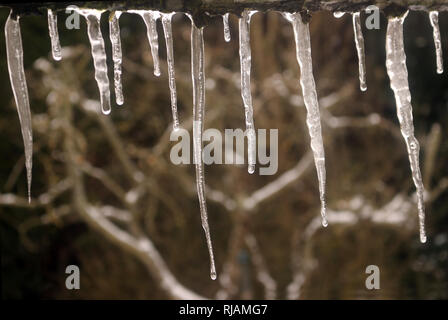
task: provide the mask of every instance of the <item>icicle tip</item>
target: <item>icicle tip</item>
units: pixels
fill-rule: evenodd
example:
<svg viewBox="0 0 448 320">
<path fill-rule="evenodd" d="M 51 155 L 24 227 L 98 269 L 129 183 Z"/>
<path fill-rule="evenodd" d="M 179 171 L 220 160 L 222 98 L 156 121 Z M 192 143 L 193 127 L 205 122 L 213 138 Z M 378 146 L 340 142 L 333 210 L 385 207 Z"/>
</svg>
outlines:
<svg viewBox="0 0 448 320">
<path fill-rule="evenodd" d="M 249 174 L 253 174 L 255 171 L 255 164 L 249 164 L 248 168 L 248 172 Z"/>
<path fill-rule="evenodd" d="M 426 235 L 420 235 L 420 242 L 422 243 L 426 243 L 427 242 L 427 238 Z"/>
</svg>

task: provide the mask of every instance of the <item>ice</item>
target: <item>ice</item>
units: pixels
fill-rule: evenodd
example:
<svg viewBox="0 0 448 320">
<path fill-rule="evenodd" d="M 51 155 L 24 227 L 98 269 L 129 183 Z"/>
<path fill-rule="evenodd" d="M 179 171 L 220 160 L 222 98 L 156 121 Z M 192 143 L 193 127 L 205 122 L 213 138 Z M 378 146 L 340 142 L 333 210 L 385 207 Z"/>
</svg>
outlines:
<svg viewBox="0 0 448 320">
<path fill-rule="evenodd" d="M 25 164 L 27 173 L 28 195 L 28 201 L 31 202 L 32 159 L 33 148 L 32 123 L 28 92 L 23 63 L 23 49 L 20 28 L 19 17 L 13 17 L 11 10 L 5 25 L 5 33 L 7 57 L 8 68 L 10 81 L 14 96 L 19 117 L 24 144 L 25 156 Z"/>
<path fill-rule="evenodd" d="M 114 81 L 115 97 L 117 105 L 123 105 L 124 101 L 122 89 L 122 53 L 120 33 L 119 19 L 122 13 L 121 11 L 115 11 L 111 13 L 109 20 L 110 39 L 112 46 L 112 56 L 114 64 Z"/>
<path fill-rule="evenodd" d="M 358 56 L 359 66 L 359 71 L 360 91 L 367 91 L 366 76 L 365 52 L 364 40 L 359 12 L 357 12 L 352 14 L 353 21 L 353 25 L 355 42 Z"/>
<path fill-rule="evenodd" d="M 205 194 L 205 188 L 204 165 L 202 159 L 202 152 L 203 148 L 202 141 L 202 137 L 204 124 L 205 100 L 205 84 L 204 61 L 204 51 L 203 28 L 196 27 L 192 19 L 191 40 L 191 63 L 192 73 L 193 95 L 193 150 L 196 175 L 196 183 L 200 207 L 202 226 L 204 230 L 210 259 L 210 276 L 213 281 L 217 278 L 214 256 L 208 220 L 207 208 Z"/>
<path fill-rule="evenodd" d="M 230 30 L 229 25 L 229 13 L 225 13 L 227 14 L 224 14 L 222 18 L 223 18 L 224 34 L 224 38 L 226 42 L 230 42 L 231 38 Z"/>
<path fill-rule="evenodd" d="M 154 68 L 154 76 L 160 76 L 161 72 L 160 73 L 159 53 L 159 49 L 157 27 L 157 20 L 160 16 L 160 12 L 156 11 L 144 10 L 129 10 L 128 13 L 135 13 L 141 16 L 143 19 L 147 29 L 147 36 L 151 50 L 153 60 Z"/>
<path fill-rule="evenodd" d="M 430 20 L 433 30 L 433 35 L 436 52 L 437 68 L 437 72 L 438 74 L 442 74 L 444 70 L 443 66 L 442 47 L 440 31 L 439 26 L 438 17 L 439 13 L 436 11 L 431 11 L 429 14 Z"/>
<path fill-rule="evenodd" d="M 107 60 L 104 40 L 101 31 L 100 22 L 102 11 L 94 9 L 78 9 L 79 14 L 83 15 L 87 22 L 87 30 L 89 39 L 91 46 L 92 57 L 94 62 L 95 73 L 95 77 L 100 93 L 100 97 L 102 112 L 107 115 L 111 112 L 110 93 L 107 65 Z"/>
<path fill-rule="evenodd" d="M 241 93 L 245 110 L 245 115 L 246 129 L 248 144 L 248 171 L 251 175 L 255 171 L 256 155 L 256 137 L 253 116 L 253 109 L 250 83 L 251 61 L 250 32 L 250 21 L 251 17 L 256 11 L 245 10 L 242 14 L 241 18 L 239 18 L 239 42 L 240 46 L 239 50 L 241 73 Z"/>
<path fill-rule="evenodd" d="M 57 23 L 57 15 L 53 13 L 54 12 L 50 9 L 47 10 L 48 19 L 48 23 L 49 33 L 51 41 L 52 55 L 54 60 L 58 61 L 62 59 L 62 56 L 60 43 L 59 39 Z"/>
<path fill-rule="evenodd" d="M 177 95 L 175 77 L 175 69 L 173 47 L 173 40 L 171 20 L 174 13 L 161 13 L 162 21 L 164 32 L 166 45 L 167 55 L 168 72 L 170 93 L 171 105 L 172 112 L 173 118 L 173 129 L 176 130 L 179 128 L 179 123 L 177 107 Z"/>
<path fill-rule="evenodd" d="M 386 65 L 391 87 L 395 95 L 397 114 L 399 120 L 402 135 L 406 142 L 413 179 L 417 192 L 418 211 L 420 235 L 420 240 L 422 243 L 426 242 L 425 225 L 424 196 L 424 188 L 419 163 L 419 144 L 414 135 L 414 130 L 411 99 L 411 95 L 408 82 L 408 73 L 406 65 L 406 57 L 404 49 L 403 32 L 403 24 L 408 12 L 400 17 L 389 17 L 386 38 Z"/>
<path fill-rule="evenodd" d="M 326 211 L 326 198 L 325 193 L 326 182 L 325 155 L 322 136 L 321 127 L 320 113 L 315 83 L 313 73 L 312 66 L 311 45 L 310 41 L 309 24 L 303 22 L 300 13 L 283 13 L 283 16 L 292 24 L 296 46 L 296 55 L 300 68 L 301 75 L 300 80 L 305 106 L 307 110 L 307 124 L 311 140 L 311 148 L 313 152 L 314 160 L 317 172 L 319 184 L 321 207 L 322 224 L 325 228 L 328 225 Z"/>
</svg>

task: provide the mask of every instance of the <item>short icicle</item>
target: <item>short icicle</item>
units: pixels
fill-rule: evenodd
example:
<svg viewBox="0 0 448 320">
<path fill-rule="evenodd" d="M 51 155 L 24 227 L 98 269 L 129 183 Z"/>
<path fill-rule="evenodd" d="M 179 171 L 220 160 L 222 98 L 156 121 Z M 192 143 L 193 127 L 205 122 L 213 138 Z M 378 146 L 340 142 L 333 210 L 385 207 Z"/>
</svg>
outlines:
<svg viewBox="0 0 448 320">
<path fill-rule="evenodd" d="M 5 25 L 5 33 L 8 69 L 9 73 L 10 81 L 14 96 L 19 117 L 24 144 L 25 156 L 25 163 L 27 175 L 28 197 L 28 201 L 31 202 L 32 161 L 33 146 L 32 123 L 29 99 L 28 92 L 23 63 L 23 51 L 19 20 L 19 16 L 13 18 L 11 10 Z"/>
<path fill-rule="evenodd" d="M 177 107 L 177 94 L 175 78 L 175 66 L 174 61 L 173 42 L 172 27 L 171 20 L 174 13 L 161 13 L 161 16 L 164 33 L 166 45 L 167 55 L 168 74 L 169 82 L 171 105 L 173 120 L 173 129 L 176 130 L 179 128 L 179 121 Z"/>
<path fill-rule="evenodd" d="M 251 65 L 250 29 L 250 21 L 251 17 L 256 11 L 244 10 L 241 17 L 239 20 L 239 50 L 241 74 L 241 94 L 243 101 L 245 112 L 246 131 L 248 143 L 248 171 L 251 175 L 255 172 L 256 156 L 256 137 L 253 116 L 253 107 L 252 102 L 250 81 Z"/>
<path fill-rule="evenodd" d="M 142 17 L 146 26 L 147 32 L 147 36 L 150 47 L 153 60 L 154 68 L 154 76 L 160 76 L 161 72 L 160 73 L 159 53 L 159 49 L 157 27 L 157 20 L 160 16 L 160 12 L 156 11 L 146 10 L 129 10 L 128 13 L 136 13 Z"/>
<path fill-rule="evenodd" d="M 213 281 L 217 278 L 213 249 L 210 232 L 205 194 L 205 186 L 204 167 L 202 159 L 202 137 L 204 124 L 205 100 L 205 84 L 204 61 L 204 50 L 203 27 L 199 28 L 195 26 L 194 22 L 192 19 L 191 40 L 191 63 L 192 73 L 193 95 L 193 150 L 196 175 L 196 183 L 200 207 L 202 226 L 205 233 L 210 260 L 210 276 Z"/>
<path fill-rule="evenodd" d="M 309 24 L 303 22 L 300 13 L 283 13 L 283 16 L 292 24 L 296 46 L 296 54 L 300 69 L 301 76 L 300 79 L 304 101 L 307 111 L 307 117 L 306 121 L 311 139 L 311 147 L 313 154 L 318 177 L 321 207 L 322 224 L 325 228 L 328 224 L 326 212 L 326 180 L 325 157 L 322 135 L 320 113 L 315 83 L 313 74 L 312 65 L 311 46 L 310 41 Z"/>
<path fill-rule="evenodd" d="M 52 51 L 52 56 L 54 60 L 59 61 L 62 59 L 61 47 L 60 43 L 59 38 L 57 23 L 57 15 L 55 15 L 51 9 L 47 9 L 48 21 L 48 25 Z"/>
<path fill-rule="evenodd" d="M 442 46 L 441 37 L 438 19 L 439 13 L 436 11 L 431 11 L 429 14 L 430 21 L 433 29 L 433 35 L 436 53 L 437 72 L 438 74 L 442 74 L 444 70 L 443 65 L 443 61 Z"/>
<path fill-rule="evenodd" d="M 121 105 L 124 103 L 124 99 L 122 89 L 122 53 L 120 33 L 119 19 L 122 13 L 121 11 L 115 11 L 111 13 L 109 20 L 109 27 L 110 39 L 112 46 L 112 56 L 114 64 L 114 81 L 115 97 L 117 105 Z"/>
<path fill-rule="evenodd" d="M 226 42 L 230 42 L 231 38 L 229 23 L 229 13 L 227 13 L 222 16 L 223 20 L 224 38 Z"/>
<path fill-rule="evenodd" d="M 422 243 L 426 242 L 424 200 L 424 188 L 419 163 L 419 144 L 414 135 L 414 130 L 411 99 L 411 95 L 408 82 L 408 73 L 406 65 L 406 57 L 404 49 L 403 32 L 403 24 L 408 12 L 406 12 L 402 17 L 389 17 L 386 38 L 386 65 L 391 87 L 394 92 L 397 110 L 397 115 L 399 120 L 402 135 L 406 142 L 413 179 L 417 192 L 420 239 Z"/>
<path fill-rule="evenodd" d="M 78 12 L 85 17 L 87 24 L 87 30 L 89 39 L 91 46 L 92 57 L 94 62 L 95 74 L 95 78 L 99 89 L 102 112 L 107 115 L 111 112 L 110 93 L 107 65 L 107 61 L 104 40 L 101 31 L 100 22 L 102 11 L 94 9 L 79 9 Z"/>
<path fill-rule="evenodd" d="M 352 13 L 353 23 L 354 35 L 357 52 L 358 56 L 359 66 L 359 71 L 360 91 L 367 91 L 366 76 L 365 52 L 364 39 L 362 29 L 360 17 L 360 12 Z"/>
</svg>

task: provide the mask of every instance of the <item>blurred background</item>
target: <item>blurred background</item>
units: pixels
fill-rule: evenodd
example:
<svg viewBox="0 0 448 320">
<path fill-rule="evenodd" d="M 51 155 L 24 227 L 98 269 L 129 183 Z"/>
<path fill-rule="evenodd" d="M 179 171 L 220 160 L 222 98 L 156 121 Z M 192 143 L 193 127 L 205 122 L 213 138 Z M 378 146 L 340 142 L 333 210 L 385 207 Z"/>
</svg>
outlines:
<svg viewBox="0 0 448 320">
<path fill-rule="evenodd" d="M 421 165 L 426 191 L 428 243 L 419 243 L 415 193 L 405 144 L 400 134 L 394 99 L 385 68 L 385 36 L 387 21 L 382 17 L 380 30 L 365 30 L 368 92 L 359 91 L 358 65 L 350 14 L 336 20 L 330 12 L 314 13 L 310 27 L 314 72 L 322 113 L 322 126 L 326 156 L 328 202 L 330 225 L 327 229 L 320 228 L 320 208 L 317 178 L 311 156 L 292 28 L 277 12 L 259 13 L 251 18 L 252 90 L 256 128 L 279 129 L 279 171 L 273 176 L 248 175 L 246 166 L 214 165 L 205 166 L 209 216 L 219 280 L 209 280 L 209 262 L 201 223 L 192 165 L 173 165 L 169 160 L 171 117 L 164 36 L 160 20 L 158 24 L 162 76 L 155 77 L 145 26 L 140 16 L 124 13 L 120 20 L 123 55 L 123 75 L 124 107 L 114 105 L 110 116 L 101 115 L 93 102 L 99 99 L 84 17 L 79 31 L 65 29 L 65 12 L 59 12 L 59 35 L 64 50 L 62 62 L 54 62 L 51 58 L 46 16 L 26 16 L 20 20 L 24 50 L 24 61 L 33 118 L 34 141 L 32 205 L 26 203 L 26 180 L 22 137 L 8 74 L 4 36 L 0 43 L 0 93 L 2 97 L 0 124 L 0 210 L 2 299 L 163 299 L 173 297 L 163 286 L 168 269 L 185 288 L 205 297 L 243 299 L 448 299 L 448 141 L 448 75 L 437 75 L 432 29 L 426 12 L 411 12 L 405 22 L 405 46 L 414 113 L 416 135 L 421 145 Z M 231 43 L 224 42 L 221 16 L 205 28 L 206 128 L 244 128 L 244 113 L 240 90 L 237 16 L 230 15 Z M 100 215 L 120 230 L 152 242 L 163 260 L 162 271 L 147 263 L 142 255 L 117 244 L 115 238 L 88 220 L 73 196 L 73 162 L 82 175 L 82 185 L 88 205 L 97 208 Z M 190 21 L 181 13 L 173 17 L 175 68 L 181 126 L 191 131 L 192 97 L 190 66 Z M 67 290 L 65 268 L 72 264 L 79 266 L 81 274 L 81 290 Z M 377 265 L 381 272 L 381 290 L 366 290 L 367 265 Z M 102 28 L 108 55 L 109 79 L 114 79 L 106 13 L 102 15 Z M 448 60 L 448 13 L 439 15 L 445 60 Z M 0 11 L 0 25 L 4 25 L 9 11 L 3 7 Z"/>
</svg>

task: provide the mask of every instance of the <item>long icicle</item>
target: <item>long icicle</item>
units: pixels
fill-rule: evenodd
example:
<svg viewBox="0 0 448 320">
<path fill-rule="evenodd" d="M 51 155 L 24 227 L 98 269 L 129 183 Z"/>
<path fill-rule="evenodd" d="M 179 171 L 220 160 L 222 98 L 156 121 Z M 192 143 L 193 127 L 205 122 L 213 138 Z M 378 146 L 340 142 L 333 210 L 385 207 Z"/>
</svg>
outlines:
<svg viewBox="0 0 448 320">
<path fill-rule="evenodd" d="M 172 114 L 173 118 L 173 129 L 176 130 L 179 128 L 179 121 L 177 107 L 177 94 L 175 78 L 175 69 L 174 60 L 173 43 L 172 26 L 171 21 L 174 13 L 161 13 L 163 27 L 166 45 L 167 55 L 168 74 L 169 82 L 170 93 Z"/>
<path fill-rule="evenodd" d="M 51 9 L 47 9 L 48 21 L 48 25 L 52 51 L 52 56 L 54 60 L 58 61 L 62 59 L 61 47 L 60 43 L 59 38 L 57 23 L 57 15 L 55 15 Z"/>
<path fill-rule="evenodd" d="M 356 46 L 358 56 L 359 66 L 359 71 L 360 91 L 367 91 L 366 76 L 365 52 L 364 38 L 362 31 L 360 16 L 360 12 L 356 12 L 352 14 L 353 23 L 354 35 Z"/>
<path fill-rule="evenodd" d="M 246 131 L 248 143 L 248 171 L 251 175 L 255 172 L 256 154 L 256 137 L 253 116 L 253 107 L 252 102 L 250 81 L 251 65 L 250 29 L 250 21 L 251 17 L 256 11 L 245 10 L 242 14 L 241 18 L 239 18 L 239 43 L 240 47 L 239 50 L 241 74 L 241 95 L 243 100 L 245 112 Z"/>
<path fill-rule="evenodd" d="M 116 103 L 121 106 L 124 102 L 124 99 L 122 89 L 122 53 L 120 32 L 119 19 L 122 13 L 121 11 L 115 11 L 111 13 L 109 20 L 109 33 L 110 39 L 112 46 L 112 56 L 114 64 L 114 86 Z"/>
<path fill-rule="evenodd" d="M 229 13 L 227 13 L 222 16 L 223 20 L 224 38 L 226 42 L 230 42 L 231 38 L 229 23 Z"/>
<path fill-rule="evenodd" d="M 326 184 L 325 155 L 322 136 L 320 113 L 315 83 L 313 75 L 311 49 L 309 28 L 309 24 L 303 22 L 300 13 L 283 13 L 284 17 L 292 24 L 296 46 L 296 55 L 300 68 L 301 77 L 300 78 L 304 102 L 307 110 L 307 117 L 306 121 L 311 139 L 311 148 L 313 152 L 315 164 L 317 172 L 319 184 L 321 207 L 322 224 L 325 228 L 328 224 L 326 212 L 326 191 L 325 193 Z"/>
<path fill-rule="evenodd" d="M 160 76 L 161 72 L 160 73 L 159 50 L 158 38 L 157 27 L 157 20 L 160 16 L 160 12 L 156 11 L 144 10 L 129 10 L 128 13 L 135 13 L 140 15 L 143 19 L 146 26 L 147 32 L 147 36 L 150 47 L 153 60 L 154 68 L 154 76 Z"/>
<path fill-rule="evenodd" d="M 420 236 L 420 240 L 422 243 L 426 242 L 425 225 L 424 198 L 424 188 L 421 174 L 419 166 L 419 144 L 414 135 L 414 130 L 411 99 L 411 95 L 408 82 L 408 73 L 406 65 L 406 57 L 404 49 L 403 32 L 403 24 L 408 12 L 400 17 L 389 17 L 388 22 L 386 41 L 386 64 L 387 70 L 390 80 L 391 87 L 395 95 L 397 114 L 399 120 L 402 135 L 406 142 L 413 179 L 417 192 L 418 209 Z"/>
<path fill-rule="evenodd" d="M 10 81 L 14 96 L 19 117 L 24 144 L 25 156 L 25 163 L 27 174 L 28 196 L 28 201 L 31 202 L 32 161 L 33 146 L 32 125 L 31 113 L 26 80 L 23 62 L 23 51 L 19 20 L 19 16 L 13 18 L 11 10 L 5 25 L 5 33 L 7 58 Z"/>
<path fill-rule="evenodd" d="M 203 27 L 199 28 L 195 26 L 194 22 L 192 19 L 191 40 L 191 63 L 192 73 L 193 95 L 193 148 L 196 177 L 196 183 L 200 207 L 202 226 L 205 233 L 210 260 L 210 276 L 213 281 L 217 278 L 214 256 L 208 220 L 207 208 L 205 194 L 205 186 L 204 167 L 202 159 L 202 137 L 204 124 L 205 98 L 205 84 L 204 61 L 204 50 Z"/>
<path fill-rule="evenodd" d="M 79 9 L 78 12 L 85 17 L 87 24 L 87 30 L 89 39 L 91 46 L 92 57 L 94 62 L 95 74 L 95 78 L 99 89 L 102 112 L 107 115 L 111 112 L 110 93 L 108 74 L 107 67 L 107 63 L 104 39 L 103 39 L 101 31 L 100 22 L 102 11 L 94 9 Z"/>
<path fill-rule="evenodd" d="M 443 65 L 442 45 L 439 25 L 438 18 L 439 13 L 436 11 L 431 11 L 429 14 L 430 21 L 433 29 L 433 35 L 436 52 L 437 73 L 442 74 L 444 70 Z"/>
</svg>

